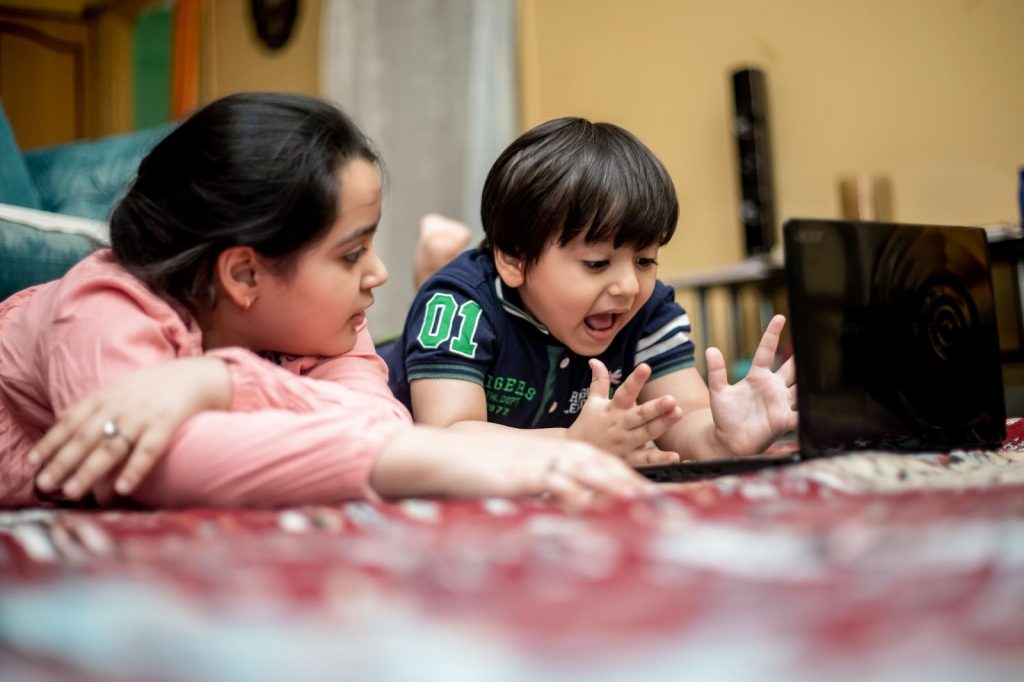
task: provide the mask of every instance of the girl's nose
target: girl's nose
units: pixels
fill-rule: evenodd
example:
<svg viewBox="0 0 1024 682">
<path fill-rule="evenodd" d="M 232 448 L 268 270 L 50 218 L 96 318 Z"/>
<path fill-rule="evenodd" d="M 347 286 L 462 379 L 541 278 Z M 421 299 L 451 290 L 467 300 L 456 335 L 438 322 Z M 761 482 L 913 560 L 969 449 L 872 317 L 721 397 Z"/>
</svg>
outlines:
<svg viewBox="0 0 1024 682">
<path fill-rule="evenodd" d="M 381 286 L 387 282 L 388 278 L 388 270 L 374 248 L 368 256 L 372 260 L 368 264 L 368 268 L 362 279 L 363 289 L 371 289 Z"/>
</svg>

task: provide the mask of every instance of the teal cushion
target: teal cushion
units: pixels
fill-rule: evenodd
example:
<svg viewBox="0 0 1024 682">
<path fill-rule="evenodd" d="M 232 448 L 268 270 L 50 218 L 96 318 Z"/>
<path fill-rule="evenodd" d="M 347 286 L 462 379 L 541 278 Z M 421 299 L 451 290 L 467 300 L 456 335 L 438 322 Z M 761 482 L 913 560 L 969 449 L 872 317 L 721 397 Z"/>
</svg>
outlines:
<svg viewBox="0 0 1024 682">
<path fill-rule="evenodd" d="M 43 230 L 21 223 L 0 219 L 0 300 L 5 299 L 16 292 L 33 285 L 59 278 L 77 262 L 98 247 L 98 243 L 83 235 Z"/>
<path fill-rule="evenodd" d="M 34 149 L 24 155 L 29 172 L 38 190 L 42 210 L 107 221 L 115 205 L 136 175 L 140 160 L 175 127 L 173 123 L 132 133 L 110 136 L 92 141 L 81 141 L 59 146 Z"/>
<path fill-rule="evenodd" d="M 3 108 L 2 101 L 0 101 L 0 203 L 4 203 L 33 208 L 40 208 L 41 204 L 39 195 L 34 185 Z"/>
</svg>

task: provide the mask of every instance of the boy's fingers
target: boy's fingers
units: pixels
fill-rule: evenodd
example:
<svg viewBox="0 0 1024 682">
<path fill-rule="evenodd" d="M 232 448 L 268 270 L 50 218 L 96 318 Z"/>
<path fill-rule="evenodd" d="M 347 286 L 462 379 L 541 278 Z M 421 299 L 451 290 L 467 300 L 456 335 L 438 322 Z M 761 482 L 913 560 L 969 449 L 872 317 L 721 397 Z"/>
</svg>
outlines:
<svg viewBox="0 0 1024 682">
<path fill-rule="evenodd" d="M 773 366 L 781 335 L 785 322 L 785 317 L 781 315 L 775 315 L 769 323 L 755 352 L 752 362 L 752 367 L 757 367 L 770 369 Z"/>
<path fill-rule="evenodd" d="M 795 356 L 790 356 L 775 373 L 784 380 L 787 387 L 791 387 L 795 385 L 796 380 L 795 369 Z"/>
<path fill-rule="evenodd" d="M 650 376 L 651 370 L 649 366 L 645 363 L 641 363 L 634 370 L 618 388 L 615 393 L 612 399 L 613 404 L 620 408 L 625 409 L 631 406 L 636 402 L 643 387 Z"/>
<path fill-rule="evenodd" d="M 666 395 L 639 405 L 630 411 L 624 421 L 624 426 L 628 429 L 633 430 L 642 428 L 649 422 L 675 412 L 677 406 L 674 396 Z M 680 409 L 679 417 L 682 414 Z"/>
<path fill-rule="evenodd" d="M 655 450 L 651 457 L 651 462 L 654 464 L 671 464 L 680 462 L 682 458 L 678 453 L 671 451 Z"/>
<path fill-rule="evenodd" d="M 675 452 L 662 450 L 655 448 L 639 448 L 627 455 L 625 459 L 626 463 L 632 466 L 637 467 L 676 463 L 681 460 L 680 456 Z"/>
<path fill-rule="evenodd" d="M 661 436 L 674 424 L 682 418 L 683 414 L 682 408 L 674 405 L 671 410 L 660 414 L 654 418 L 649 420 L 636 430 L 630 435 L 637 435 L 640 444 L 655 440 Z"/>
<path fill-rule="evenodd" d="M 610 379 L 608 371 L 605 365 L 600 361 L 595 358 L 591 358 L 588 364 L 592 372 L 592 379 L 590 389 L 590 395 L 597 397 L 607 398 L 610 391 Z"/>
<path fill-rule="evenodd" d="M 631 467 L 640 467 L 650 465 L 650 461 L 651 457 L 646 448 L 639 448 L 628 453 L 623 457 L 623 461 Z"/>
<path fill-rule="evenodd" d="M 714 347 L 709 347 L 705 352 L 705 358 L 707 371 L 708 388 L 713 392 L 721 391 L 728 387 L 728 379 L 726 371 L 724 358 L 720 350 Z"/>
</svg>

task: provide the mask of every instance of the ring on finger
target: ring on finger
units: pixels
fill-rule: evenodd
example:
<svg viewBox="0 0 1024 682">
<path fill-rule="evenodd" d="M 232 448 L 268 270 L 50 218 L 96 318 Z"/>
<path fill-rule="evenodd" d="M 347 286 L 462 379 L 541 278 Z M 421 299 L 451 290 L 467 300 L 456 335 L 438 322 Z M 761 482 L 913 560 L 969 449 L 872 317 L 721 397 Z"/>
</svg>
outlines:
<svg viewBox="0 0 1024 682">
<path fill-rule="evenodd" d="M 113 418 L 105 420 L 102 426 L 102 435 L 107 439 L 111 439 L 120 438 L 130 445 L 131 441 L 128 437 L 121 432 Z"/>
</svg>

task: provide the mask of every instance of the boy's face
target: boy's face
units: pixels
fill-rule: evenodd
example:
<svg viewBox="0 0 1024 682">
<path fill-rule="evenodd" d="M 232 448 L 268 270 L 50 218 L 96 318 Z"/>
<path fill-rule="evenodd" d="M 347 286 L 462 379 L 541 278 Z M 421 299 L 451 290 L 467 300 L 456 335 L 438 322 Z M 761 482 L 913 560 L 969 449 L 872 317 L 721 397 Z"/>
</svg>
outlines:
<svg viewBox="0 0 1024 682">
<path fill-rule="evenodd" d="M 603 352 L 617 335 L 652 295 L 657 275 L 657 244 L 638 251 L 628 244 L 616 249 L 610 241 L 588 244 L 579 237 L 564 246 L 549 244 L 523 278 L 521 262 L 514 266 L 503 254 L 496 254 L 500 272 L 506 284 L 517 288 L 528 311 L 548 329 L 553 336 L 579 355 L 594 356 Z"/>
</svg>

